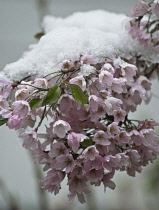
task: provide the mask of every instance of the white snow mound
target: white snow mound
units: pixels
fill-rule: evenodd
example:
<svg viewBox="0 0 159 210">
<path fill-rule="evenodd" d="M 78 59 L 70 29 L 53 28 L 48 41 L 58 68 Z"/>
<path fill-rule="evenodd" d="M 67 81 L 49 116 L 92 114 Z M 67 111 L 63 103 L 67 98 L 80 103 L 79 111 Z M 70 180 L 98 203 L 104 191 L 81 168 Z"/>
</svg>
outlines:
<svg viewBox="0 0 159 210">
<path fill-rule="evenodd" d="M 125 24 L 128 19 L 125 15 L 121 14 L 116 14 L 104 11 L 97 10 L 99 11 L 79 12 L 72 15 L 63 19 L 64 18 L 60 18 L 49 16 L 45 16 L 43 23 L 43 27 L 46 34 L 40 39 L 38 44 L 35 45 L 16 62 L 6 65 L 5 69 L 0 73 L 0 77 L 4 76 L 11 80 L 17 81 L 21 80 L 25 77 L 31 75 L 36 75 L 36 77 L 40 77 L 50 73 L 59 70 L 57 65 L 65 59 L 70 59 L 74 60 L 78 59 L 80 55 L 86 54 L 90 54 L 95 56 L 100 61 L 104 60 L 104 57 L 108 57 L 113 54 L 127 55 L 127 54 L 135 52 L 142 51 L 147 56 L 153 53 L 149 51 L 149 53 L 143 49 L 139 49 L 138 44 L 135 43 L 127 33 L 125 29 Z"/>
</svg>

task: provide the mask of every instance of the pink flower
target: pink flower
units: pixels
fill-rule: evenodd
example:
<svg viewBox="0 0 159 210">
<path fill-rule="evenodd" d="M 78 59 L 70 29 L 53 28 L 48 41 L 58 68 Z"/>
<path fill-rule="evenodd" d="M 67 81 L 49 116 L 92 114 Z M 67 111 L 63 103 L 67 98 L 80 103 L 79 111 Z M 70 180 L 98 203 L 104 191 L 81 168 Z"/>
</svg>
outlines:
<svg viewBox="0 0 159 210">
<path fill-rule="evenodd" d="M 89 109 L 94 112 L 97 112 L 98 110 L 99 105 L 103 106 L 104 108 L 104 103 L 103 102 L 100 98 L 95 95 L 90 95 L 89 100 Z"/>
<path fill-rule="evenodd" d="M 31 148 L 29 149 L 35 149 L 37 145 L 37 131 L 36 133 L 33 129 L 32 131 L 30 130 L 26 130 L 25 133 L 20 134 L 19 136 L 20 138 L 24 138 L 23 147 L 27 149 Z"/>
<path fill-rule="evenodd" d="M 99 109 L 95 112 L 91 112 L 91 120 L 92 122 L 96 122 L 101 118 L 105 116 L 106 112 L 105 106 L 99 105 L 98 108 Z"/>
<path fill-rule="evenodd" d="M 128 167 L 129 165 L 129 160 L 130 162 L 129 157 L 130 156 L 126 155 L 123 151 L 123 153 L 118 153 L 114 156 L 117 158 L 118 162 L 118 167 L 122 169 L 124 167 Z"/>
<path fill-rule="evenodd" d="M 94 160 L 96 156 L 100 155 L 99 154 L 99 151 L 97 150 L 95 146 L 90 146 L 88 147 L 83 151 L 82 156 L 87 159 L 87 158 L 91 160 Z"/>
<path fill-rule="evenodd" d="M 111 124 L 107 126 L 107 131 L 110 136 L 114 137 L 114 136 L 119 134 L 120 132 L 119 127 L 117 122 L 115 122 L 111 123 Z"/>
<path fill-rule="evenodd" d="M 20 119 L 22 119 L 26 117 L 30 112 L 31 110 L 28 102 L 20 100 L 21 101 L 15 101 L 13 104 L 14 107 L 13 112 L 15 115 L 19 115 Z"/>
<path fill-rule="evenodd" d="M 127 15 L 130 17 L 137 17 L 145 15 L 145 13 L 147 13 L 149 9 L 149 5 L 146 1 L 145 3 L 145 0 L 139 0 L 141 1 L 137 4 L 136 5 L 133 9 L 131 9 L 129 14 Z"/>
<path fill-rule="evenodd" d="M 113 75 L 115 73 L 115 69 L 113 68 L 111 64 L 107 63 L 105 64 L 104 64 L 101 70 L 103 71 L 107 71 L 111 73 Z"/>
<path fill-rule="evenodd" d="M 86 88 L 86 82 L 83 76 L 81 75 L 82 76 L 77 76 L 69 80 L 70 85 L 71 84 L 75 84 L 82 88 L 84 91 Z"/>
<path fill-rule="evenodd" d="M 94 141 L 98 144 L 103 145 L 107 146 L 105 145 L 110 145 L 110 141 L 108 139 L 108 134 L 105 132 L 101 130 L 99 132 L 98 130 L 94 136 L 93 141 Z"/>
<path fill-rule="evenodd" d="M 58 120 L 54 123 L 53 128 L 53 133 L 55 133 L 59 138 L 63 138 L 67 135 L 66 134 L 71 128 L 69 124 L 70 123 L 65 122 L 67 121 L 60 120 Z"/>
<path fill-rule="evenodd" d="M 52 147 L 49 153 L 49 157 L 53 158 L 57 157 L 61 155 L 65 155 L 68 154 L 68 151 L 65 145 L 61 142 L 56 142 L 52 144 Z"/>
<path fill-rule="evenodd" d="M 68 113 L 66 112 L 70 111 L 71 107 L 72 109 L 74 105 L 74 102 L 73 97 L 67 94 L 63 94 L 59 100 L 59 103 L 58 101 L 60 110 L 62 113 Z"/>
<path fill-rule="evenodd" d="M 118 138 L 119 138 L 119 142 L 127 144 L 131 143 L 130 142 L 130 137 L 126 131 L 121 131 Z"/>
<path fill-rule="evenodd" d="M 34 84 L 32 84 L 36 87 L 43 88 L 47 88 L 48 86 L 48 81 L 44 78 L 37 78 L 34 80 Z"/>
<path fill-rule="evenodd" d="M 113 75 L 108 71 L 104 71 L 106 70 L 102 71 L 101 71 L 99 75 L 99 82 L 100 82 L 102 86 L 111 86 L 113 81 Z"/>
<path fill-rule="evenodd" d="M 144 126 L 149 129 L 152 128 L 150 129 L 154 129 L 155 126 L 159 126 L 159 123 L 152 119 L 148 120 L 145 120 Z"/>
<path fill-rule="evenodd" d="M 104 188 L 105 191 L 107 187 L 108 187 L 113 190 L 114 190 L 116 186 L 115 183 L 110 179 L 112 179 L 114 175 L 114 171 L 109 173 L 108 173 L 103 176 L 103 181 L 102 179 L 104 186 L 105 190 Z"/>
<path fill-rule="evenodd" d="M 115 61 L 115 65 L 119 65 L 121 67 L 122 75 L 128 79 L 128 80 L 132 80 L 135 75 L 136 75 L 137 67 L 135 65 L 131 64 L 130 64 L 126 62 L 120 58 L 117 58 Z"/>
<path fill-rule="evenodd" d="M 0 114 L 2 117 L 6 119 L 6 118 L 10 118 L 12 115 L 12 111 L 4 109 L 2 109 L 1 111 L 0 109 Z"/>
<path fill-rule="evenodd" d="M 10 117 L 7 123 L 8 127 L 11 129 L 19 130 L 17 129 L 21 128 L 22 124 L 22 122 L 19 116 L 20 115 L 12 115 L 14 116 Z"/>
<path fill-rule="evenodd" d="M 81 58 L 81 63 L 84 64 L 97 64 L 97 60 L 95 59 L 93 55 L 92 55 L 86 54 L 88 55 L 83 55 Z"/>
<path fill-rule="evenodd" d="M 85 201 L 85 199 L 83 193 L 88 193 L 89 191 L 87 187 L 86 180 L 86 178 L 84 177 L 71 176 L 70 178 L 69 176 L 68 182 L 70 194 L 69 195 L 69 199 L 70 201 L 77 195 L 78 198 L 81 203 L 84 203 Z"/>
<path fill-rule="evenodd" d="M 138 37 L 137 37 L 140 43 L 144 45 L 145 47 L 149 47 L 150 43 L 151 45 L 152 39 L 151 41 L 151 36 L 149 33 L 148 34 L 146 29 L 140 29 L 139 34 L 138 32 Z M 142 22 L 141 23 L 142 25 Z"/>
<path fill-rule="evenodd" d="M 18 100 L 24 100 L 28 97 L 30 93 L 29 89 L 20 89 L 16 91 L 15 94 L 15 99 Z"/>
<path fill-rule="evenodd" d="M 81 143 L 84 139 L 88 138 L 88 137 L 82 134 L 73 132 L 70 132 L 67 137 L 68 141 L 68 145 L 71 147 L 74 152 L 78 152 L 77 151 L 80 145 L 80 141 Z"/>
<path fill-rule="evenodd" d="M 158 136 L 154 130 L 152 129 L 144 129 L 140 131 L 140 134 L 144 137 L 143 140 L 143 144 L 146 146 L 152 146 L 157 147 L 159 145 Z"/>
<path fill-rule="evenodd" d="M 74 160 L 72 156 L 73 155 L 67 154 L 66 155 L 62 155 L 56 158 L 56 161 L 55 168 L 59 170 L 64 170 L 62 169 L 66 168 L 66 173 L 68 173 L 72 172 L 73 169 L 75 165 Z"/>
<path fill-rule="evenodd" d="M 151 9 L 152 13 L 153 13 L 157 16 L 159 16 L 159 1 L 158 0 L 154 0 L 154 1 L 151 5 Z"/>
<path fill-rule="evenodd" d="M 38 140 L 37 145 L 33 151 L 32 149 L 32 154 L 34 155 L 36 159 L 35 158 L 35 163 L 44 164 L 46 164 L 46 167 L 49 161 L 49 156 L 47 152 L 45 152 L 46 146 L 45 146 L 39 141 Z"/>
<path fill-rule="evenodd" d="M 10 107 L 9 106 L 8 102 L 4 100 L 0 100 L 0 115 L 4 118 L 10 118 L 12 115 L 12 111 Z"/>
<path fill-rule="evenodd" d="M 64 60 L 61 65 L 61 69 L 63 72 L 67 72 L 74 69 L 75 67 L 74 62 L 70 60 Z"/>
<path fill-rule="evenodd" d="M 137 83 L 142 86 L 145 90 L 150 90 L 151 89 L 151 85 L 152 85 L 150 81 L 151 80 L 148 80 L 145 76 L 141 76 L 137 79 Z"/>
<path fill-rule="evenodd" d="M 109 115 L 113 115 L 114 110 L 120 110 L 121 108 L 121 106 L 123 102 L 121 100 L 114 97 L 109 96 L 105 101 L 107 114 Z"/>
<path fill-rule="evenodd" d="M 3 99 L 9 98 L 7 97 L 9 96 L 12 89 L 12 84 L 6 80 L 4 79 L 0 79 L 0 89 L 2 89 L 2 95 Z"/>
<path fill-rule="evenodd" d="M 55 195 L 58 194 L 60 189 L 61 189 L 61 185 L 60 185 L 63 180 L 65 176 L 65 173 L 64 172 L 53 169 L 51 169 L 51 170 L 47 172 L 47 176 L 41 180 L 43 187 L 46 190 L 48 190 L 48 192 L 54 192 Z"/>
<path fill-rule="evenodd" d="M 141 157 L 138 151 L 133 149 L 128 149 L 130 150 L 125 151 L 125 153 L 129 158 L 129 167 L 127 168 L 133 168 L 135 165 L 135 167 L 139 166 L 140 168 L 140 163 Z"/>
<path fill-rule="evenodd" d="M 139 104 L 143 101 L 140 99 L 143 99 L 144 101 L 148 101 L 146 100 L 150 97 L 147 97 L 147 92 L 142 86 L 137 84 L 136 82 L 134 85 L 134 86 L 131 87 L 129 91 L 130 95 L 133 97 L 130 97 L 134 99 L 132 100 L 137 103 L 135 104 Z"/>
<path fill-rule="evenodd" d="M 119 121 L 124 122 L 125 118 L 127 113 L 123 110 L 114 110 L 114 121 L 117 122 L 121 122 Z"/>
<path fill-rule="evenodd" d="M 139 131 L 135 130 L 132 130 L 130 133 L 131 138 L 132 142 L 135 142 L 133 143 L 137 146 L 141 146 L 143 139 L 143 135 L 141 135 Z"/>
<path fill-rule="evenodd" d="M 117 79 L 119 78 L 114 78 L 112 82 L 112 85 L 111 86 L 113 91 L 120 94 L 121 93 L 126 92 L 125 85 L 125 83 L 123 79 L 121 78 Z"/>
<path fill-rule="evenodd" d="M 103 165 L 107 170 L 111 172 L 116 168 L 117 168 L 119 163 L 119 159 L 116 157 L 112 155 L 108 155 L 104 157 L 104 161 Z"/>
<path fill-rule="evenodd" d="M 150 33 L 148 33 L 146 28 L 147 24 L 147 21 L 143 20 L 140 21 L 140 28 L 137 21 L 135 20 L 131 20 L 129 25 L 127 27 L 128 32 L 129 32 L 133 39 L 137 39 L 138 40 L 140 44 L 144 45 L 145 47 L 149 47 L 151 45 L 152 41 Z"/>
<path fill-rule="evenodd" d="M 103 157 L 99 155 L 97 156 L 96 156 L 94 160 L 87 159 L 84 163 L 84 170 L 87 172 L 92 169 L 94 169 L 98 170 L 102 168 L 103 168 Z"/>
<path fill-rule="evenodd" d="M 88 178 L 91 182 L 98 182 L 103 178 L 103 174 L 104 170 L 102 167 L 102 169 L 96 170 L 97 169 L 93 169 L 89 170 L 86 174 L 86 178 L 87 176 Z"/>
</svg>

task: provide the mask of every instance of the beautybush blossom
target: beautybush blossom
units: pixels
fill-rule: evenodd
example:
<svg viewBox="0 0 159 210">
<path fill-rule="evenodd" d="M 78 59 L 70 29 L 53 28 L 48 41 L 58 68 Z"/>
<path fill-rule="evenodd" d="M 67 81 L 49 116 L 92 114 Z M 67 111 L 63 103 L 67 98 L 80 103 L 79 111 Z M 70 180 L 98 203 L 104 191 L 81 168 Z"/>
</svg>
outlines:
<svg viewBox="0 0 159 210">
<path fill-rule="evenodd" d="M 61 183 L 65 177 L 68 179 L 69 193 L 69 200 L 72 200 L 76 195 L 81 203 L 85 203 L 85 194 L 89 193 L 87 186 L 89 184 L 97 186 L 103 184 L 105 189 L 108 187 L 114 190 L 115 184 L 112 179 L 116 171 L 126 171 L 128 175 L 135 176 L 136 172 L 141 172 L 142 167 L 154 161 L 159 153 L 159 139 L 157 134 L 153 128 L 159 124 L 153 120 L 138 121 L 129 119 L 128 115 L 130 111 L 135 111 L 138 105 L 143 101 L 148 102 L 151 97 L 151 83 L 148 78 L 142 75 L 139 68 L 132 62 L 124 58 L 117 56 L 112 58 L 106 58 L 101 62 L 97 62 L 97 59 L 92 55 L 81 55 L 78 60 L 65 60 L 59 65 L 61 70 L 57 69 L 58 77 L 52 73 L 42 78 L 36 78 L 28 82 L 24 81 L 13 83 L 1 80 L 0 103 L 0 124 L 6 124 L 11 129 L 22 130 L 20 137 L 24 139 L 23 146 L 27 149 L 31 149 L 35 158 L 35 162 L 43 165 L 47 175 L 41 180 L 43 188 L 56 195 L 61 188 Z M 46 127 L 45 133 L 40 133 L 39 129 L 43 123 L 44 118 L 47 118 L 49 123 Z M 144 14 L 148 4 L 139 12 Z"/>
</svg>

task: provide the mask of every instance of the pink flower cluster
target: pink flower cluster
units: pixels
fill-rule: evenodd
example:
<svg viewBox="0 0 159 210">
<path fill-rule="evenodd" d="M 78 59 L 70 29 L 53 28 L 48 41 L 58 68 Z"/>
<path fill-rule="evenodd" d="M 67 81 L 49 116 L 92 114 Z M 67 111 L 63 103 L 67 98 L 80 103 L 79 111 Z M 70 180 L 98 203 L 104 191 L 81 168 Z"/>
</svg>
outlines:
<svg viewBox="0 0 159 210">
<path fill-rule="evenodd" d="M 132 38 L 137 39 L 140 43 L 146 47 L 154 46 L 157 50 L 158 49 L 159 43 L 158 34 L 159 28 L 159 24 L 158 20 L 159 16 L 159 2 L 158 0 L 154 0 L 149 3 L 144 0 L 140 0 L 138 4 L 136 4 L 136 6 L 130 10 L 128 16 L 132 18 L 127 26 L 128 32 L 131 34 Z"/>
<path fill-rule="evenodd" d="M 150 92 L 151 84 L 147 78 L 141 75 L 136 66 L 119 57 L 112 59 L 106 58 L 101 64 L 91 55 L 82 55 L 77 61 L 65 60 L 58 66 L 57 71 L 43 77 L 27 81 L 22 81 L 15 83 L 8 82 L 4 80 L 0 80 L 1 91 L 0 92 L 0 124 L 6 124 L 11 129 L 21 129 L 24 131 L 19 136 L 24 139 L 23 147 L 31 149 L 37 163 L 44 165 L 44 171 L 47 171 L 46 177 L 42 179 L 42 184 L 44 189 L 57 194 L 61 188 L 61 183 L 66 176 L 68 180 L 69 196 L 71 201 L 76 195 L 81 203 L 85 202 L 85 195 L 90 192 L 87 187 L 88 183 L 92 185 L 98 186 L 103 183 L 105 189 L 108 187 L 114 190 L 115 184 L 112 179 L 116 171 L 125 171 L 131 176 L 135 176 L 135 172 L 141 172 L 142 166 L 146 166 L 149 162 L 153 162 L 159 153 L 158 136 L 153 127 L 159 125 L 153 120 L 138 121 L 128 119 L 128 112 L 136 110 L 137 106 L 143 101 L 148 102 L 151 96 Z M 49 123 L 46 127 L 45 133 L 41 133 L 39 129 L 44 122 L 45 117 Z"/>
</svg>

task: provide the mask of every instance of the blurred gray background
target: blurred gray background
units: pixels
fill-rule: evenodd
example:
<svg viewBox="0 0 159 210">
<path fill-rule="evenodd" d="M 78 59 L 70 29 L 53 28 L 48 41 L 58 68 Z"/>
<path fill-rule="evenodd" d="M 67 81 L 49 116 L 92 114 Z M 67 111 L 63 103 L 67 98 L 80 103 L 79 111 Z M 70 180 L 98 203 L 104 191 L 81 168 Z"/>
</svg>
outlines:
<svg viewBox="0 0 159 210">
<path fill-rule="evenodd" d="M 64 17 L 76 11 L 85 11 L 89 10 L 102 9 L 118 13 L 126 13 L 138 0 L 57 0 L 0 0 L 0 69 L 2 70 L 7 63 L 13 62 L 20 58 L 22 54 L 27 48 L 29 44 L 38 42 L 34 38 L 34 34 L 41 31 L 40 23 L 44 14 L 50 14 Z M 34 166 L 27 151 L 22 146 L 22 142 L 17 136 L 17 132 L 11 131 L 2 126 L 0 129 L 0 181 L 2 179 L 9 192 L 13 194 L 15 199 L 18 201 L 19 209 L 31 209 L 40 209 L 39 202 L 37 183 L 34 176 Z M 145 196 L 148 200 L 151 197 L 144 194 L 141 188 L 144 179 L 144 175 L 138 175 L 137 178 L 130 178 L 121 173 L 116 176 L 117 188 L 114 192 L 108 190 L 106 194 L 103 193 L 103 188 L 94 189 L 94 193 L 96 208 L 100 210 L 129 210 L 133 209 L 140 210 L 145 210 L 150 209 L 145 200 Z M 48 202 L 52 209 L 60 210 L 65 209 L 89 209 L 88 205 L 81 205 L 76 202 L 72 204 L 67 204 L 67 189 L 64 184 L 62 192 L 57 196 L 49 195 L 49 200 Z M 156 113 L 158 106 L 158 98 L 155 96 L 148 107 L 144 105 L 140 107 L 135 115 L 133 113 L 133 118 L 137 117 L 138 119 L 153 118 L 159 121 L 158 113 Z M 8 208 L 9 200 L 6 203 L 6 196 L 1 196 L 1 190 L 2 186 L 0 182 L 0 210 Z M 154 95 L 157 95 L 158 83 L 154 81 L 153 86 L 153 91 Z M 153 200 L 150 199 L 149 203 L 150 207 Z M 149 170 L 142 172 L 147 174 Z"/>
</svg>

